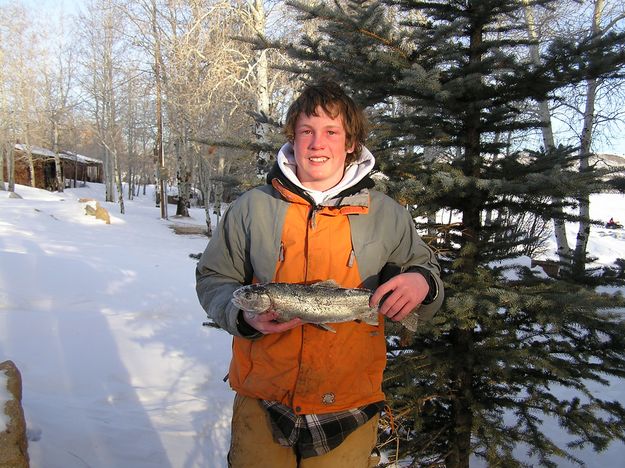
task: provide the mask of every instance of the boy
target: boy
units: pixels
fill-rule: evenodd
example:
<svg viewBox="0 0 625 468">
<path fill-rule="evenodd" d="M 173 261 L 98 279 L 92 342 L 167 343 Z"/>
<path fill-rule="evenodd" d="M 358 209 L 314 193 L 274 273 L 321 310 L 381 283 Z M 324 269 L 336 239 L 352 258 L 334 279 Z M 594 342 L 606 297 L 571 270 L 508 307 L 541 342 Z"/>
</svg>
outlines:
<svg viewBox="0 0 625 468">
<path fill-rule="evenodd" d="M 382 376 L 386 361 L 384 316 L 398 322 L 418 307 L 419 320 L 429 320 L 443 303 L 443 288 L 434 254 L 417 235 L 410 213 L 384 194 L 371 190 L 374 185 L 369 175 L 376 161 L 363 144 L 367 133 L 364 114 L 336 83 L 325 82 L 305 88 L 288 110 L 285 131 L 288 141 L 282 148 L 264 186 L 250 190 L 232 204 L 200 260 L 196 273 L 198 298 L 211 319 L 234 336 L 229 378 L 236 395 L 233 409 L 231 446 L 228 459 L 230 467 L 367 467 L 376 442 L 378 417 L 383 405 Z M 375 291 L 369 303 L 380 308 L 378 326 L 355 322 L 333 324 L 336 334 L 296 319 L 283 323 L 277 322 L 275 312 L 253 315 L 238 310 L 230 301 L 233 292 L 243 284 L 259 282 L 284 282 L 310 284 L 331 279 L 346 288 L 365 287 Z"/>
</svg>

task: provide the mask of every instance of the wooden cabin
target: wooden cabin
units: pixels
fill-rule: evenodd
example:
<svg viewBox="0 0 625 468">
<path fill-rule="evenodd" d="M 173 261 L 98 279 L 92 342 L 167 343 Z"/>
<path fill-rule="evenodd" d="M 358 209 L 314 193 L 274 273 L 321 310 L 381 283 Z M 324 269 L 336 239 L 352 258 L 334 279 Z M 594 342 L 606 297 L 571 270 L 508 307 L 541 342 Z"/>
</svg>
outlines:
<svg viewBox="0 0 625 468">
<path fill-rule="evenodd" d="M 15 183 L 31 186 L 31 175 L 29 167 L 29 152 L 32 156 L 35 175 L 35 187 L 53 191 L 58 189 L 57 185 L 55 155 L 51 150 L 35 146 L 30 146 L 30 152 L 25 144 L 16 144 L 14 150 L 14 157 L 15 167 L 14 171 Z M 102 161 L 68 151 L 59 152 L 64 187 L 74 187 L 87 182 L 95 182 L 102 183 L 104 178 Z M 6 155 L 3 161 L 4 169 L 3 173 L 5 181 L 8 181 L 7 161 Z"/>
</svg>

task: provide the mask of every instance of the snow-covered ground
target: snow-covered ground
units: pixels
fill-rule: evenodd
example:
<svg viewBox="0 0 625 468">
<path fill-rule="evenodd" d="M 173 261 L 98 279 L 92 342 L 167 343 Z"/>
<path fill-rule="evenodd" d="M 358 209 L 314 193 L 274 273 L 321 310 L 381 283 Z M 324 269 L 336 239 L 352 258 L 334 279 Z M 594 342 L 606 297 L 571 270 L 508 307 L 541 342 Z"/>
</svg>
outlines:
<svg viewBox="0 0 625 468">
<path fill-rule="evenodd" d="M 27 420 L 32 468 L 223 468 L 228 445 L 232 394 L 224 380 L 230 357 L 230 338 L 225 332 L 201 326 L 205 316 L 194 294 L 194 271 L 196 260 L 188 256 L 204 250 L 206 237 L 176 235 L 169 226 L 174 223 L 203 224 L 204 210 L 193 208 L 191 220 L 162 220 L 151 195 L 125 202 L 126 214 L 121 216 L 115 203 L 103 203 L 103 188 L 97 184 L 57 194 L 18 185 L 16 191 L 23 199 L 10 199 L 7 192 L 0 192 L 0 361 L 12 359 L 22 372 L 24 387 L 23 404 Z M 625 232 L 593 228 L 589 251 L 608 265 L 617 257 L 625 257 Z M 625 221 L 625 196 L 603 195 L 592 200 L 593 217 Z M 582 453 L 589 467 L 619 468 L 625 458 L 625 444 L 615 444 L 602 454 Z M 86 214 L 80 197 L 94 197 L 112 214 L 110 226 Z M 625 402 L 625 387 L 621 384 L 601 391 Z M 4 394 L 0 388 L 0 405 Z"/>
<path fill-rule="evenodd" d="M 12 359 L 22 372 L 24 391 L 23 401 L 29 433 L 29 452 L 34 468 L 100 467 L 104 468 L 221 467 L 227 448 L 232 393 L 222 379 L 227 371 L 231 340 L 225 333 L 201 326 L 205 316 L 196 298 L 194 288 L 194 259 L 188 256 L 204 250 L 206 237 L 174 235 L 150 196 L 126 202 L 126 215 L 119 215 L 116 204 L 103 203 L 103 188 L 94 183 L 90 188 L 73 189 L 60 194 L 18 186 L 16 191 L 24 199 L 9 199 L 7 192 L 0 192 L 0 360 Z M 85 215 L 85 204 L 77 202 L 80 197 L 95 197 L 111 212 L 111 225 Z M 203 225 L 203 209 L 192 212 L 195 223 Z"/>
</svg>

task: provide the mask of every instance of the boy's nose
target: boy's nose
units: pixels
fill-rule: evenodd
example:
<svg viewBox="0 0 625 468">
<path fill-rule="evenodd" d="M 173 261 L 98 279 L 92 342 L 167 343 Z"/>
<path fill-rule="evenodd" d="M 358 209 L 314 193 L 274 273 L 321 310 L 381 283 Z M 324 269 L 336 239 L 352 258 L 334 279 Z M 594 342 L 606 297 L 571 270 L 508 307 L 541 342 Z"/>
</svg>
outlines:
<svg viewBox="0 0 625 468">
<path fill-rule="evenodd" d="M 325 144 L 325 139 L 323 135 L 321 134 L 314 134 L 311 140 L 311 148 L 323 148 Z"/>
</svg>

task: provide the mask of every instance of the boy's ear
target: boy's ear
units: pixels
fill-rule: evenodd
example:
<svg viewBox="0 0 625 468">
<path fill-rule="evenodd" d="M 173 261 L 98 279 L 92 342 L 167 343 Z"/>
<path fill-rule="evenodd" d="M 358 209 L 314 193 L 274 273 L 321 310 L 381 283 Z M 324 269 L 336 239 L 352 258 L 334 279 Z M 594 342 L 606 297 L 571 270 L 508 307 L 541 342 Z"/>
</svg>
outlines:
<svg viewBox="0 0 625 468">
<path fill-rule="evenodd" d="M 355 142 L 351 142 L 351 145 L 350 142 L 346 142 L 346 152 L 349 153 L 353 153 L 355 149 L 356 145 Z"/>
</svg>

